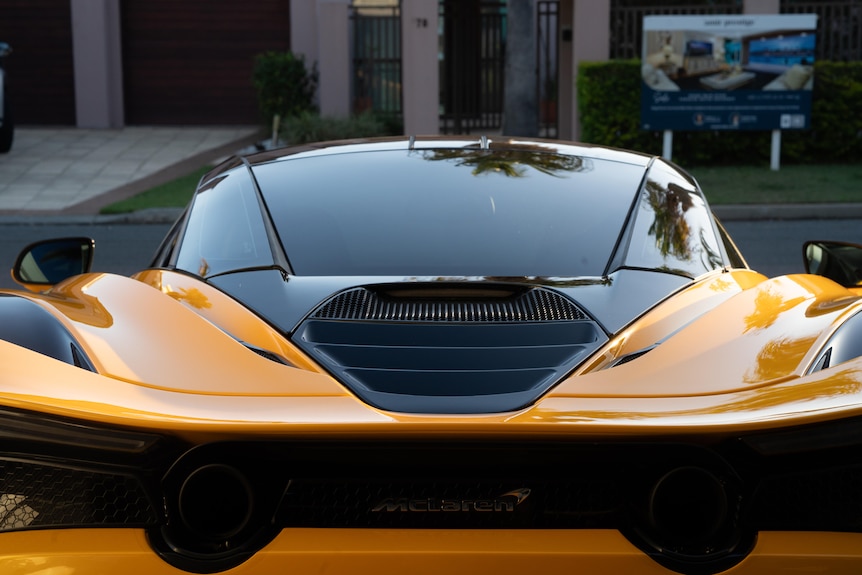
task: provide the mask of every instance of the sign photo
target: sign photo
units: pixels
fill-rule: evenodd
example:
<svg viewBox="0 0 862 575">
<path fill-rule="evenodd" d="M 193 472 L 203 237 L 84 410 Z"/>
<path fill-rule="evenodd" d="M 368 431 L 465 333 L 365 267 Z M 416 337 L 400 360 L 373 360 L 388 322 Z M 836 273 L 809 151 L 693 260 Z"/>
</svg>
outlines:
<svg viewBox="0 0 862 575">
<path fill-rule="evenodd" d="M 742 15 L 646 16 L 643 22 L 641 120 L 641 127 L 646 130 L 765 130 L 809 128 L 814 69 L 817 15 Z"/>
</svg>

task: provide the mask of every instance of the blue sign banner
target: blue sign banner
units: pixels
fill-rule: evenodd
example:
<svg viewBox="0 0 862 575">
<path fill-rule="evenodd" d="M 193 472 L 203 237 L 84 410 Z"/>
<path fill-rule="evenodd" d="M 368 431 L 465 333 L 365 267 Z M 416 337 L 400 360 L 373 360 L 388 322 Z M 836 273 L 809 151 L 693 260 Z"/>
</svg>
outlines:
<svg viewBox="0 0 862 575">
<path fill-rule="evenodd" d="M 816 15 L 710 16 L 648 16 L 644 18 L 641 106 L 641 127 L 646 130 L 781 130 L 810 128 L 816 33 Z"/>
</svg>

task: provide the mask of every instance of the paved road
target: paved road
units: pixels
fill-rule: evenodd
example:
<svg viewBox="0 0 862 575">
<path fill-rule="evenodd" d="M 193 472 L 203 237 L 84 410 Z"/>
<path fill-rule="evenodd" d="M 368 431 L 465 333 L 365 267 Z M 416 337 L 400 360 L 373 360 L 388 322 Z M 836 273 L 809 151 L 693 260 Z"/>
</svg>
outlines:
<svg viewBox="0 0 862 575">
<path fill-rule="evenodd" d="M 21 249 L 32 242 L 48 238 L 80 236 L 93 237 L 96 242 L 94 265 L 94 271 L 106 271 L 128 275 L 140 270 L 148 264 L 170 226 L 169 224 L 114 224 L 110 225 L 0 225 L 0 272 L 0 288 L 17 287 L 8 272 Z"/>
<path fill-rule="evenodd" d="M 131 274 L 147 265 L 169 228 L 169 224 L 127 224 L 73 225 L 43 224 L 17 225 L 0 225 L 0 269 L 8 270 L 20 250 L 29 243 L 44 238 L 71 236 L 87 236 L 96 239 L 95 270 L 124 274 Z M 829 239 L 862 243 L 862 220 L 849 219 L 843 220 L 733 221 L 724 223 L 751 267 L 769 276 L 802 272 L 802 243 L 807 239 Z M 0 273 L 0 288 L 16 287 L 6 270 Z"/>
<path fill-rule="evenodd" d="M 862 220 L 851 219 L 827 220 L 791 220 L 737 221 L 725 222 L 725 226 L 748 262 L 749 266 L 769 276 L 803 272 L 802 245 L 805 240 L 835 240 L 853 242 L 862 244 Z"/>
</svg>

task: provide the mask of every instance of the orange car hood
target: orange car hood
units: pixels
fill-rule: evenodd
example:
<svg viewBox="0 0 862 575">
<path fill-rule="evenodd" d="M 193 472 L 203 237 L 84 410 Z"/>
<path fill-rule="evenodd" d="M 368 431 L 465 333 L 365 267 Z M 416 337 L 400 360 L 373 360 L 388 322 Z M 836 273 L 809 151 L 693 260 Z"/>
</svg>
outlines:
<svg viewBox="0 0 862 575">
<path fill-rule="evenodd" d="M 791 418 L 809 422 L 862 411 L 862 358 L 810 376 L 804 370 L 840 315 L 854 313 L 860 306 L 855 296 L 825 280 L 808 276 L 792 276 L 766 281 L 734 295 L 675 332 L 635 362 L 590 372 L 586 366 L 558 385 L 534 405 L 514 413 L 457 416 L 411 415 L 381 412 L 362 403 L 326 374 L 279 364 L 265 360 L 181 304 L 140 282 L 119 276 L 93 275 L 79 277 L 51 295 L 34 299 L 64 312 L 68 325 L 100 362 L 98 375 L 1 341 L 0 360 L 9 368 L 0 382 L 0 392 L 7 405 L 134 425 L 144 422 L 159 428 L 270 431 L 299 425 L 311 433 L 332 433 L 335 429 L 379 433 L 399 422 L 401 432 L 490 433 L 524 432 L 526 428 L 541 434 L 586 433 L 666 432 L 672 429 L 714 429 L 718 427 L 771 426 Z"/>
</svg>

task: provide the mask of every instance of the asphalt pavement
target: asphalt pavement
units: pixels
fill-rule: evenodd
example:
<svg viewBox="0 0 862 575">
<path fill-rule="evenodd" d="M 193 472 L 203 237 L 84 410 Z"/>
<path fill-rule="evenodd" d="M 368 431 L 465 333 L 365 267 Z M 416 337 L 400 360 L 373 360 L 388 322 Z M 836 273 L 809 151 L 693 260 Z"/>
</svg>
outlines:
<svg viewBox="0 0 862 575">
<path fill-rule="evenodd" d="M 208 163 L 214 163 L 236 153 L 247 151 L 263 138 L 260 128 L 253 126 L 197 127 L 128 127 L 120 129 L 98 129 L 25 127 L 16 129 L 12 151 L 0 156 L 0 223 L 21 222 L 41 222 L 103 223 L 107 221 L 140 223 L 174 221 L 178 210 L 146 210 L 132 214 L 110 216 L 98 215 L 102 207 L 188 173 Z M 722 221 L 816 219 L 862 219 L 862 204 L 755 205 L 712 206 Z"/>
</svg>

